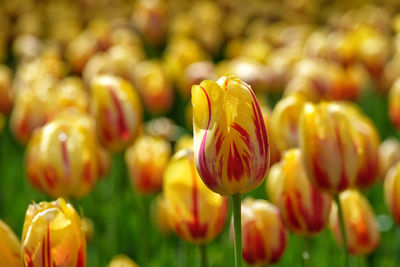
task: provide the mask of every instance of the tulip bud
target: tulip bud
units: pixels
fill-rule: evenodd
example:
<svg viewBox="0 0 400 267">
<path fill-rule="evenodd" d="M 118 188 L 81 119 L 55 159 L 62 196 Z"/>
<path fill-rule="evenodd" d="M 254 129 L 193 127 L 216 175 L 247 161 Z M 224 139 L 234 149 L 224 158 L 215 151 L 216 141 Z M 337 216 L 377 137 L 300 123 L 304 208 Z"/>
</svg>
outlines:
<svg viewBox="0 0 400 267">
<path fill-rule="evenodd" d="M 263 118 L 264 123 L 267 131 L 267 136 L 269 137 L 270 151 L 270 165 L 272 165 L 279 161 L 281 157 L 281 152 L 276 145 L 277 143 L 275 140 L 276 138 L 272 136 L 272 125 L 269 123 L 271 119 L 272 115 L 270 110 L 266 105 L 262 104 L 261 105 L 261 100 L 260 102 L 260 106 Z"/>
<path fill-rule="evenodd" d="M 400 163 L 397 163 L 389 169 L 386 175 L 384 182 L 384 190 L 385 200 L 396 222 L 396 223 L 400 225 L 400 196 L 399 192 L 400 188 Z"/>
<path fill-rule="evenodd" d="M 12 77 L 11 70 L 5 66 L 1 65 L 0 66 L 0 112 L 5 113 L 9 112 L 11 108 L 12 104 L 12 91 L 11 93 L 12 85 Z"/>
<path fill-rule="evenodd" d="M 26 213 L 22 236 L 22 255 L 25 266 L 39 267 L 40 266 L 77 266 L 82 267 L 86 266 L 86 243 L 84 234 L 81 228 L 81 221 L 78 214 L 71 205 L 66 203 L 61 197 L 57 200 L 52 202 L 42 202 L 38 204 L 30 204 Z"/>
<path fill-rule="evenodd" d="M 93 79 L 91 87 L 92 95 L 92 111 L 96 120 L 97 132 L 101 142 L 109 149 L 114 152 L 121 151 L 132 143 L 138 132 L 142 119 L 142 108 L 139 97 L 133 87 L 129 82 L 115 76 L 107 75 L 101 75 Z"/>
<path fill-rule="evenodd" d="M 282 184 L 281 194 L 278 200 L 278 206 L 281 210 L 285 221 L 289 229 L 298 234 L 303 235 L 313 235 L 323 230 L 328 220 L 331 204 L 331 199 L 329 195 L 318 191 L 316 187 L 310 182 L 304 168 L 300 149 L 290 149 L 284 154 L 282 170 L 281 174 Z"/>
<path fill-rule="evenodd" d="M 260 108 L 255 95 L 249 86 L 234 76 L 226 76 L 221 78 L 216 82 L 208 80 L 192 87 L 193 120 L 194 128 L 194 150 L 197 169 L 205 184 L 213 191 L 223 195 L 243 194 L 252 190 L 262 183 L 269 165 L 269 143 L 265 126 Z"/>
<path fill-rule="evenodd" d="M 193 149 L 193 137 L 189 135 L 184 135 L 180 137 L 175 144 L 174 151 L 177 152 L 182 149 L 190 148 Z"/>
<path fill-rule="evenodd" d="M 246 198 L 241 204 L 242 228 L 242 234 L 243 246 L 242 251 L 244 260 L 249 264 L 254 265 L 266 265 L 275 263 L 280 260 L 285 250 L 287 242 L 287 234 L 279 209 L 275 206 L 264 200 L 254 200 L 250 198 Z"/>
<path fill-rule="evenodd" d="M 330 194 L 336 194 L 346 189 L 351 184 L 357 173 L 357 158 L 358 160 L 357 148 L 353 141 L 355 139 L 356 133 L 344 107 L 333 102 L 323 102 L 317 105 L 306 103 L 299 120 L 299 130 L 300 146 L 306 171 L 308 176 L 314 184 L 321 190 Z"/>
<path fill-rule="evenodd" d="M 220 234 L 225 224 L 228 208 L 228 203 L 227 199 L 209 190 L 202 181 L 196 169 L 192 150 L 188 149 L 177 152 L 170 161 L 164 173 L 164 181 L 163 185 L 164 193 L 167 203 L 168 216 L 173 229 L 180 237 L 189 242 L 200 244 L 208 243 Z"/>
<path fill-rule="evenodd" d="M 383 179 L 387 173 L 390 168 L 400 161 L 400 143 L 397 139 L 393 138 L 389 138 L 385 140 L 384 140 L 379 147 L 379 176 Z"/>
<path fill-rule="evenodd" d="M 159 194 L 152 202 L 151 204 L 150 211 L 151 220 L 153 223 L 161 233 L 166 234 L 170 233 L 172 229 L 172 227 L 169 221 L 168 215 L 168 211 L 167 202 L 163 194 Z"/>
<path fill-rule="evenodd" d="M 94 231 L 94 225 L 93 221 L 89 218 L 85 217 L 82 217 L 81 222 L 81 228 L 84 234 L 86 242 L 89 243 L 90 243 L 93 237 Z"/>
<path fill-rule="evenodd" d="M 293 94 L 288 96 L 281 99 L 276 105 L 271 115 L 271 129 L 274 140 L 278 149 L 282 152 L 290 148 L 297 147 L 299 146 L 298 127 L 298 123 L 302 108 L 306 102 L 306 99 L 300 94 Z"/>
<path fill-rule="evenodd" d="M 282 176 L 283 166 L 283 161 L 281 160 L 282 161 L 276 163 L 272 165 L 268 172 L 266 181 L 265 186 L 266 193 L 269 201 L 276 205 L 280 202 L 280 197 L 282 192 L 283 182 Z"/>
<path fill-rule="evenodd" d="M 135 71 L 135 83 L 141 96 L 142 96 L 145 107 L 152 113 L 166 113 L 172 106 L 174 99 L 174 95 L 172 90 L 172 86 L 163 67 L 161 63 L 156 61 L 143 61 L 136 66 Z"/>
<path fill-rule="evenodd" d="M 350 253 L 356 255 L 363 255 L 371 253 L 376 249 L 380 241 L 380 236 L 377 222 L 375 218 L 375 215 L 367 199 L 362 194 L 355 190 L 346 190 L 339 195 L 340 203 L 342 207 L 345 230 L 347 238 L 347 248 Z M 338 209 L 335 202 L 332 206 L 330 217 L 330 226 L 335 238 L 340 245 L 341 241 L 341 234 L 339 226 Z"/>
<path fill-rule="evenodd" d="M 0 220 L 0 261 L 2 264 L 2 266 L 13 267 L 22 267 L 20 252 L 21 246 L 20 242 L 9 226 Z"/>
<path fill-rule="evenodd" d="M 171 146 L 168 141 L 161 137 L 143 136 L 139 136 L 133 145 L 126 150 L 125 157 L 126 164 L 128 168 L 133 187 L 139 192 L 145 194 L 152 194 L 161 190 L 162 184 L 163 173 L 171 154 Z"/>
<path fill-rule="evenodd" d="M 47 124 L 43 127 L 36 131 L 30 141 L 26 152 L 27 174 L 29 180 L 34 187 L 53 197 L 81 197 L 87 194 L 91 190 L 98 178 L 98 154 L 96 138 L 94 130 L 94 122 L 89 116 L 82 114 L 63 114 Z"/>
<path fill-rule="evenodd" d="M 138 267 L 138 266 L 132 259 L 125 255 L 117 255 L 116 257 L 115 255 L 109 264 L 108 267 Z"/>
<path fill-rule="evenodd" d="M 392 123 L 396 129 L 400 129 L 400 78 L 394 82 L 394 83 L 389 92 L 388 99 L 388 109 L 390 119 Z"/>
</svg>

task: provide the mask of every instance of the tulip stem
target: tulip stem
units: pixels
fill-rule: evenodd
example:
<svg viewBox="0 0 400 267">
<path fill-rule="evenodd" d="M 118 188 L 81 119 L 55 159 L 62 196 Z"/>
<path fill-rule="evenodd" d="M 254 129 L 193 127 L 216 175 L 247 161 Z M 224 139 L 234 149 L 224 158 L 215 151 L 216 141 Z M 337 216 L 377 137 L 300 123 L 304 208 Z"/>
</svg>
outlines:
<svg viewBox="0 0 400 267">
<path fill-rule="evenodd" d="M 304 240 L 304 250 L 302 256 L 303 261 L 303 265 L 304 267 L 308 267 L 312 266 L 311 261 L 311 241 L 312 241 L 309 237 L 305 237 Z"/>
<path fill-rule="evenodd" d="M 200 244 L 202 245 L 199 245 L 201 256 L 201 266 L 204 267 L 208 267 L 207 251 L 206 246 L 205 244 Z"/>
<path fill-rule="evenodd" d="M 234 237 L 235 261 L 235 267 L 241 267 L 242 265 L 242 246 L 241 225 L 241 194 L 237 193 L 239 194 L 236 194 L 232 195 L 233 204 L 233 208 L 234 230 Z"/>
<path fill-rule="evenodd" d="M 335 196 L 335 200 L 338 208 L 339 218 L 341 235 L 342 239 L 342 244 L 345 254 L 345 266 L 348 267 L 349 267 L 349 257 L 347 247 L 347 238 L 346 231 L 344 223 L 343 213 L 341 204 L 339 199 L 339 195 L 337 193 Z"/>
</svg>

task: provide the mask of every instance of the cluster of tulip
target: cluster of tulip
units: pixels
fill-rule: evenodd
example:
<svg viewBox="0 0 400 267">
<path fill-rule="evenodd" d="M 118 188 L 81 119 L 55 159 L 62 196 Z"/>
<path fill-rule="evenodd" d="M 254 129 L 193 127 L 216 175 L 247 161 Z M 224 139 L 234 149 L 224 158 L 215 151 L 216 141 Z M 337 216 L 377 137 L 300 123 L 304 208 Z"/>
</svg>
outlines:
<svg viewBox="0 0 400 267">
<path fill-rule="evenodd" d="M 362 191 L 383 180 L 386 201 L 396 222 L 400 225 L 400 142 L 393 138 L 381 141 L 375 124 L 354 104 L 371 85 L 379 94 L 388 94 L 388 113 L 393 126 L 400 130 L 400 16 L 371 4 L 348 10 L 346 0 L 328 4 L 321 1 L 284 1 L 284 8 L 278 12 L 276 6 L 280 1 L 251 1 L 247 4 L 221 0 L 217 1 L 141 0 L 134 3 L 127 1 L 60 0 L 43 2 L 32 0 L 4 0 L 0 5 L 0 132 L 7 123 L 17 143 L 25 146 L 26 175 L 33 188 L 57 200 L 28 205 L 21 243 L 8 226 L 0 220 L 0 263 L 9 266 L 86 266 L 86 247 L 93 235 L 93 221 L 80 217 L 68 200 L 84 198 L 109 173 L 112 161 L 118 153 L 124 153 L 125 165 L 135 194 L 153 196 L 150 215 L 161 233 L 175 232 L 182 240 L 201 246 L 203 267 L 207 265 L 205 244 L 215 239 L 225 228 L 229 211 L 228 196 L 233 196 L 233 214 L 231 231 L 235 252 L 235 266 L 241 266 L 242 258 L 250 265 L 268 265 L 281 260 L 289 240 L 289 231 L 308 238 L 319 233 L 328 226 L 345 251 L 348 267 L 348 254 L 367 255 L 379 246 L 380 234 L 374 211 Z M 262 184 L 266 177 L 267 200 L 241 197 Z M 118 254 L 108 266 L 137 266 L 129 257 Z M 266 97 L 283 95 L 271 111 Z M 180 125 L 164 116 L 174 117 Z"/>
</svg>

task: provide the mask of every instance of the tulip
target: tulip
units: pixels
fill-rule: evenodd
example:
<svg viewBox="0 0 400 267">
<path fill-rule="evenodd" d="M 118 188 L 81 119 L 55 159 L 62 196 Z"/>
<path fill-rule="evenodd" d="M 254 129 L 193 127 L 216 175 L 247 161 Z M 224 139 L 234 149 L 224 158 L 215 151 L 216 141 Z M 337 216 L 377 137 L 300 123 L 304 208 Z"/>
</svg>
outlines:
<svg viewBox="0 0 400 267">
<path fill-rule="evenodd" d="M 109 264 L 108 267 L 138 267 L 138 266 L 132 259 L 125 255 L 117 255 L 116 257 L 115 255 Z"/>
<path fill-rule="evenodd" d="M 177 140 L 174 147 L 174 151 L 177 152 L 182 149 L 190 148 L 193 149 L 193 137 L 190 135 L 183 135 Z"/>
<path fill-rule="evenodd" d="M 0 66 L 0 112 L 5 113 L 9 112 L 11 108 L 12 104 L 12 94 L 11 90 L 12 86 L 12 77 L 11 70 L 5 66 L 1 65 Z"/>
<path fill-rule="evenodd" d="M 52 202 L 42 202 L 38 204 L 33 204 L 29 205 L 26 213 L 22 236 L 22 257 L 25 266 L 39 267 L 40 266 L 54 266 L 58 267 L 65 266 L 75 266 L 82 267 L 86 266 L 86 243 L 84 234 L 81 228 L 81 221 L 77 213 L 71 205 L 66 203 L 61 197 L 57 200 Z"/>
<path fill-rule="evenodd" d="M 272 137 L 272 125 L 268 124 L 271 119 L 272 115 L 270 109 L 265 105 L 260 103 L 261 112 L 262 112 L 263 119 L 267 132 L 268 137 L 271 139 L 269 139 L 270 149 L 270 165 L 272 165 L 279 161 L 281 157 L 281 151 L 278 149 L 277 144 L 276 137 Z"/>
<path fill-rule="evenodd" d="M 394 83 L 389 92 L 388 99 L 388 110 L 390 119 L 395 128 L 400 129 L 400 79 L 397 79 Z"/>
<path fill-rule="evenodd" d="M 298 129 L 298 123 L 302 108 L 306 102 L 306 99 L 300 94 L 293 94 L 288 96 L 281 99 L 276 105 L 271 115 L 271 127 L 272 135 L 274 139 L 279 150 L 282 152 L 290 148 L 297 147 L 299 146 Z"/>
<path fill-rule="evenodd" d="M 379 147 L 379 176 L 383 179 L 387 173 L 390 168 L 393 167 L 396 163 L 400 161 L 400 143 L 397 139 L 393 138 L 388 138 L 381 143 Z"/>
<path fill-rule="evenodd" d="M 289 229 L 298 234 L 305 236 L 313 235 L 323 230 L 328 220 L 331 204 L 331 199 L 329 195 L 318 191 L 316 187 L 310 182 L 303 166 L 301 151 L 298 149 L 291 149 L 284 154 L 282 170 L 281 174 L 282 184 L 281 194 L 278 200 L 278 205 L 281 209 L 284 220 Z"/>
<path fill-rule="evenodd" d="M 47 124 L 36 132 L 31 139 L 26 152 L 27 174 L 29 180 L 34 187 L 53 197 L 81 197 L 87 194 L 91 190 L 98 178 L 98 151 L 94 126 L 94 121 L 87 115 L 79 114 L 63 114 Z"/>
<path fill-rule="evenodd" d="M 0 261 L 2 264 L 2 266 L 13 267 L 22 267 L 20 252 L 20 248 L 21 246 L 20 242 L 9 226 L 0 219 Z"/>
<path fill-rule="evenodd" d="M 168 211 L 167 202 L 163 194 L 159 194 L 156 198 L 152 200 L 151 206 L 150 209 L 150 213 L 151 219 L 154 225 L 156 225 L 158 230 L 163 234 L 167 234 L 172 231 L 172 229 L 168 216 Z"/>
<path fill-rule="evenodd" d="M 133 87 L 129 82 L 115 76 L 107 75 L 102 75 L 93 79 L 91 87 L 92 95 L 92 111 L 96 119 L 97 132 L 101 142 L 109 149 L 114 152 L 121 151 L 133 142 L 138 132 L 142 119 L 142 107 L 138 95 Z"/>
<path fill-rule="evenodd" d="M 353 142 L 355 139 L 356 134 L 351 121 L 344 107 L 333 102 L 323 102 L 317 105 L 308 103 L 304 106 L 302 114 L 299 120 L 299 131 L 300 145 L 307 174 L 312 181 L 320 190 L 333 195 L 345 190 L 351 184 L 357 173 L 357 165 L 356 163 L 358 158 L 357 149 Z"/>
<path fill-rule="evenodd" d="M 81 222 L 81 228 L 84 234 L 86 242 L 89 243 L 90 243 L 93 237 L 94 231 L 94 225 L 93 221 L 89 218 L 85 217 L 82 217 Z"/>
<path fill-rule="evenodd" d="M 163 138 L 143 135 L 143 136 L 138 137 L 134 144 L 126 150 L 125 157 L 126 164 L 128 168 L 133 187 L 139 192 L 145 194 L 150 194 L 155 193 L 161 190 L 162 184 L 163 173 L 171 154 L 171 146 L 169 142 Z"/>
<path fill-rule="evenodd" d="M 269 201 L 276 205 L 280 202 L 280 196 L 282 192 L 283 183 L 282 174 L 281 176 L 283 169 L 283 163 L 284 163 L 281 159 L 281 161 L 276 163 L 272 165 L 268 172 L 266 181 L 265 186 L 265 188 Z"/>
<path fill-rule="evenodd" d="M 232 195 L 234 204 L 235 252 L 235 267 L 241 266 L 242 261 L 240 255 L 241 248 L 240 207 L 241 195 L 250 191 L 259 186 L 264 179 L 269 165 L 269 144 L 266 129 L 260 108 L 255 95 L 249 86 L 234 76 L 223 76 L 216 82 L 208 80 L 192 87 L 193 122 L 194 134 L 194 148 L 196 167 L 204 183 L 213 191 L 222 195 Z"/>
<path fill-rule="evenodd" d="M 202 181 L 196 169 L 192 150 L 186 149 L 177 152 L 172 158 L 168 164 L 164 173 L 164 178 L 163 187 L 165 196 L 169 219 L 173 229 L 181 238 L 189 242 L 197 244 L 204 244 L 209 242 L 220 234 L 225 224 L 228 208 L 228 204 L 227 199 L 209 190 Z"/>
<path fill-rule="evenodd" d="M 363 255 L 371 253 L 377 248 L 380 238 L 377 221 L 376 221 L 374 213 L 367 199 L 362 194 L 355 190 L 346 190 L 339 195 L 340 203 L 343 209 L 344 225 L 345 225 L 347 242 L 347 249 L 351 254 L 358 255 Z M 340 235 L 338 213 L 338 209 L 337 205 L 333 205 L 331 210 L 330 219 L 330 227 L 338 243 L 342 243 L 342 238 Z"/>
<path fill-rule="evenodd" d="M 285 228 L 279 209 L 272 204 L 264 200 L 254 200 L 250 198 L 246 198 L 242 203 L 242 210 L 241 214 L 242 218 L 241 228 L 242 226 L 243 249 L 242 251 L 244 260 L 249 264 L 254 265 L 266 265 L 275 263 L 280 260 L 285 250 L 287 242 L 287 231 Z"/>
<path fill-rule="evenodd" d="M 400 188 L 400 163 L 397 163 L 389 169 L 386 175 L 384 182 L 384 190 L 385 200 L 396 222 L 396 223 L 400 225 L 400 196 L 399 192 Z"/>
<path fill-rule="evenodd" d="M 145 107 L 152 113 L 164 113 L 168 111 L 172 106 L 174 99 L 174 97 L 171 84 L 163 67 L 161 63 L 156 61 L 143 61 L 136 66 L 135 71 L 135 83 L 141 96 L 142 96 Z"/>
</svg>

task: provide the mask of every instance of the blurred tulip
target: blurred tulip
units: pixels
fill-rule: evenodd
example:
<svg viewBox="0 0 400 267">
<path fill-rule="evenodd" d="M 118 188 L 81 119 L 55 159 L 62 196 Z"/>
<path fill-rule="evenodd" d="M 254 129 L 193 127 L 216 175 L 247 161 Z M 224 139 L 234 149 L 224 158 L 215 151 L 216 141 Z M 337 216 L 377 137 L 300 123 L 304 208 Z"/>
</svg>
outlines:
<svg viewBox="0 0 400 267">
<path fill-rule="evenodd" d="M 171 109 L 174 99 L 174 94 L 172 90 L 172 86 L 163 67 L 161 63 L 156 61 L 143 61 L 136 66 L 135 71 L 135 84 L 143 100 L 146 109 L 153 113 L 165 113 Z"/>
<path fill-rule="evenodd" d="M 66 49 L 66 57 L 72 68 L 75 73 L 81 74 L 88 60 L 96 53 L 97 49 L 97 41 L 94 35 L 88 31 L 84 31 L 71 42 L 68 45 Z"/>
<path fill-rule="evenodd" d="M 399 77 L 394 83 L 389 92 L 388 97 L 388 110 L 390 119 L 392 123 L 396 129 L 400 129 L 400 79 Z"/>
<path fill-rule="evenodd" d="M 299 133 L 298 124 L 299 118 L 304 105 L 306 103 L 306 99 L 300 94 L 293 94 L 288 96 L 281 99 L 275 106 L 273 111 L 271 115 L 271 132 L 277 147 L 282 152 L 290 148 L 297 147 L 299 146 L 299 142 L 298 131 Z"/>
<path fill-rule="evenodd" d="M 98 151 L 94 126 L 94 121 L 87 115 L 79 114 L 63 114 L 35 132 L 28 145 L 26 153 L 26 168 L 28 179 L 34 187 L 53 197 L 81 197 L 88 194 L 98 179 Z"/>
<path fill-rule="evenodd" d="M 310 182 L 303 166 L 301 151 L 298 149 L 291 149 L 286 151 L 283 158 L 283 164 L 281 173 L 282 185 L 281 194 L 278 198 L 278 207 L 280 207 L 284 220 L 289 229 L 298 234 L 303 235 L 313 235 L 324 229 L 328 221 L 331 204 L 331 199 L 329 195 L 318 191 L 316 187 Z"/>
<path fill-rule="evenodd" d="M 65 266 L 77 266 L 82 267 L 86 266 L 86 243 L 84 234 L 81 228 L 81 221 L 78 214 L 71 205 L 66 203 L 62 198 L 52 202 L 42 202 L 38 204 L 30 204 L 26 213 L 22 236 L 22 255 L 25 266 L 39 267 L 40 266 L 54 266 L 58 267 Z"/>
<path fill-rule="evenodd" d="M 138 266 L 132 259 L 125 255 L 116 255 L 118 256 L 114 256 L 110 263 L 109 263 L 107 267 L 138 267 Z"/>
<path fill-rule="evenodd" d="M 375 215 L 367 199 L 362 194 L 355 190 L 346 190 L 339 195 L 340 203 L 342 207 L 347 239 L 347 248 L 350 253 L 356 255 L 363 255 L 371 253 L 376 249 L 380 241 L 380 236 Z M 332 207 L 330 217 L 330 226 L 335 237 L 339 244 L 341 243 L 341 239 L 337 205 L 335 203 Z"/>
<path fill-rule="evenodd" d="M 171 159 L 164 173 L 164 180 L 163 187 L 165 196 L 169 219 L 174 230 L 180 237 L 189 242 L 200 244 L 208 243 L 220 234 L 225 224 L 228 208 L 228 204 L 227 199 L 209 190 L 202 181 L 198 173 L 197 173 L 192 149 L 178 151 Z"/>
<path fill-rule="evenodd" d="M 102 75 L 93 79 L 91 87 L 92 97 L 92 111 L 96 119 L 97 132 L 100 139 L 104 146 L 114 152 L 121 151 L 133 142 L 138 132 L 142 119 L 142 106 L 138 95 L 132 85 L 127 81 L 112 75 Z"/>
<path fill-rule="evenodd" d="M 0 261 L 3 266 L 12 267 L 22 267 L 21 257 L 20 253 L 21 249 L 21 244 L 17 237 L 8 225 L 1 220 L 0 221 Z"/>
<path fill-rule="evenodd" d="M 199 84 L 201 81 L 206 80 L 212 80 L 217 78 L 215 73 L 215 69 L 214 64 L 210 61 L 198 61 L 200 62 L 195 62 L 187 66 L 184 71 L 183 76 L 183 85 L 185 89 L 185 91 L 190 92 L 192 85 Z"/>
<path fill-rule="evenodd" d="M 386 203 L 388 206 L 397 224 L 400 225 L 400 196 L 399 192 L 400 188 L 400 163 L 397 163 L 389 169 L 386 175 L 384 182 L 384 194 Z"/>
<path fill-rule="evenodd" d="M 266 180 L 265 187 L 266 193 L 269 201 L 276 205 L 278 205 L 280 201 L 280 197 L 283 189 L 283 181 L 282 177 L 283 165 L 284 162 L 282 160 L 272 165 L 268 172 Z"/>
<path fill-rule="evenodd" d="M 243 249 L 242 251 L 244 260 L 249 264 L 254 265 L 263 265 L 263 266 L 275 263 L 280 260 L 285 250 L 287 242 L 287 233 L 279 209 L 275 206 L 264 200 L 254 200 L 250 198 L 246 198 L 242 203 L 242 229 Z"/>
<path fill-rule="evenodd" d="M 281 157 L 281 152 L 277 147 L 277 143 L 276 139 L 272 134 L 272 121 L 270 125 L 270 123 L 272 115 L 270 109 L 266 106 L 268 105 L 262 104 L 259 100 L 262 114 L 265 126 L 267 131 L 267 135 L 269 139 L 270 149 L 270 165 L 272 165 L 279 161 Z"/>
<path fill-rule="evenodd" d="M 192 136 L 190 135 L 184 135 L 180 137 L 175 144 L 174 151 L 177 152 L 182 149 L 190 148 L 193 149 L 193 141 L 194 141 Z"/>
<path fill-rule="evenodd" d="M 8 67 L 1 65 L 0 66 L 0 112 L 4 113 L 8 113 L 10 110 L 12 106 L 12 75 L 11 71 Z"/>
<path fill-rule="evenodd" d="M 357 167 L 358 153 L 357 148 L 353 141 L 356 135 L 354 128 L 346 110 L 341 105 L 334 102 L 323 102 L 317 105 L 309 103 L 305 104 L 299 120 L 299 130 L 300 146 L 306 171 L 308 176 L 317 188 L 332 195 L 339 193 L 349 187 L 357 174 L 358 166 Z"/>
<path fill-rule="evenodd" d="M 159 194 L 156 198 L 153 199 L 151 204 L 150 211 L 151 220 L 152 222 L 157 228 L 161 233 L 166 234 L 170 233 L 172 231 L 172 227 L 169 220 L 168 215 L 168 211 L 167 202 L 163 194 Z"/>
<path fill-rule="evenodd" d="M 171 146 L 168 141 L 161 137 L 146 136 L 142 135 L 137 138 L 133 145 L 126 150 L 125 157 L 125 161 L 128 168 L 133 187 L 139 192 L 143 194 L 152 194 L 161 191 L 163 181 L 163 173 L 171 154 Z"/>
<path fill-rule="evenodd" d="M 221 77 L 217 82 L 208 80 L 192 87 L 193 120 L 194 126 L 194 149 L 197 169 L 205 184 L 213 191 L 223 195 L 243 194 L 252 190 L 262 183 L 269 165 L 269 144 L 266 130 L 261 111 L 254 93 L 248 85 L 234 76 Z"/>
<path fill-rule="evenodd" d="M 381 143 L 379 147 L 379 176 L 383 179 L 387 173 L 389 169 L 395 165 L 396 165 L 396 163 L 400 161 L 400 143 L 397 139 L 393 138 L 388 138 Z"/>
<path fill-rule="evenodd" d="M 89 243 L 90 243 L 93 237 L 94 231 L 94 225 L 93 221 L 89 218 L 85 217 L 82 217 L 81 220 L 81 228 L 84 234 L 86 242 Z"/>
</svg>

